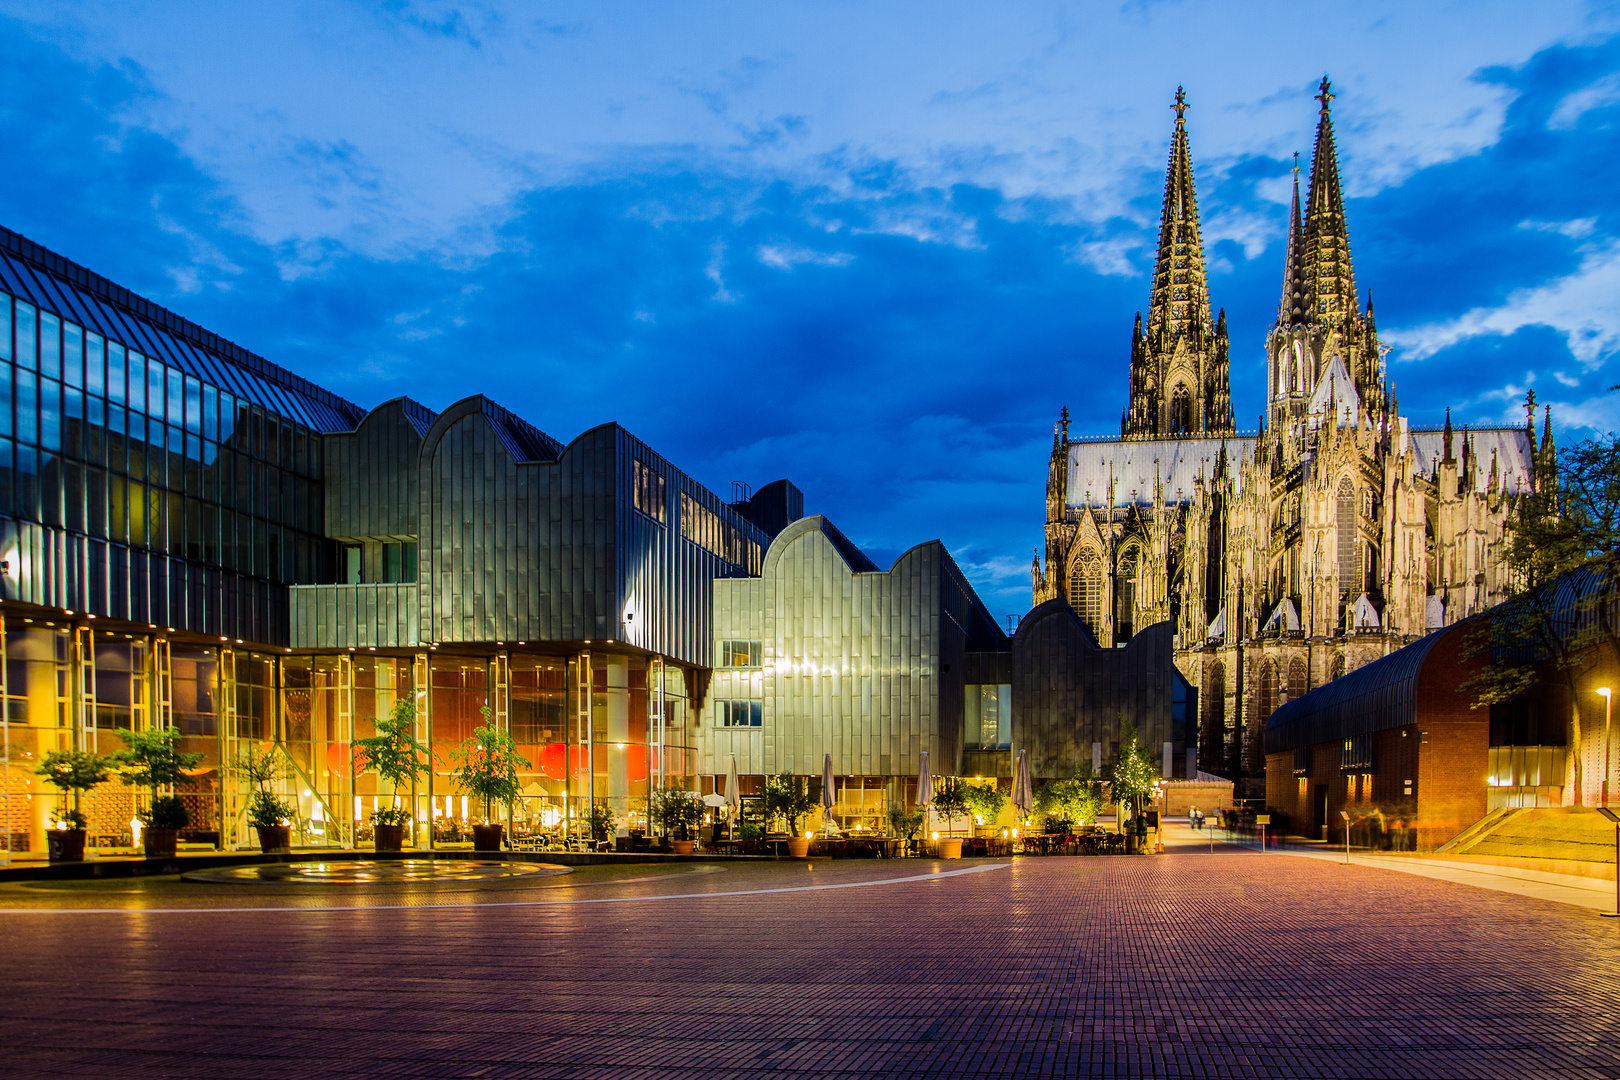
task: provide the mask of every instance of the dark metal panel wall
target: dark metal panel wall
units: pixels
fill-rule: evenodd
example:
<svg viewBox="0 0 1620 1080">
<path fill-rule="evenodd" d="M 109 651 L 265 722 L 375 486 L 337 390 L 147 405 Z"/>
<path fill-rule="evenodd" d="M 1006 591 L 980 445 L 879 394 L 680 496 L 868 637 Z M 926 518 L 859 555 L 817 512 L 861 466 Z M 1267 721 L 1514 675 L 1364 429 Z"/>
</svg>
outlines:
<svg viewBox="0 0 1620 1080">
<path fill-rule="evenodd" d="M 295 648 L 317 648 L 416 647 L 420 642 L 418 627 L 419 610 L 418 587 L 414 584 L 363 584 L 359 585 L 297 586 L 290 590 L 291 618 L 291 645 Z"/>
<path fill-rule="evenodd" d="M 1067 778 L 1092 765 L 1093 743 L 1102 743 L 1103 765 L 1108 764 L 1121 737 L 1123 719 L 1131 722 L 1154 763 L 1161 764 L 1162 744 L 1173 739 L 1171 679 L 1173 628 L 1167 621 L 1142 630 L 1125 649 L 1097 649 L 1064 599 L 1042 603 L 1024 618 L 1013 640 L 1013 747 L 1028 750 L 1032 775 L 1038 778 Z M 1185 745 L 1174 743 L 1177 762 L 1184 758 Z"/>
<path fill-rule="evenodd" d="M 396 399 L 375 408 L 354 432 L 324 436 L 326 536 L 342 538 L 416 536 L 419 511 L 418 455 L 423 439 L 406 414 L 404 399 Z"/>
<path fill-rule="evenodd" d="M 268 582 L 31 523 L 3 517 L 0 521 L 0 556 L 9 566 L 0 577 L 0 598 L 173 629 L 282 648 L 289 640 L 287 588 Z"/>
</svg>

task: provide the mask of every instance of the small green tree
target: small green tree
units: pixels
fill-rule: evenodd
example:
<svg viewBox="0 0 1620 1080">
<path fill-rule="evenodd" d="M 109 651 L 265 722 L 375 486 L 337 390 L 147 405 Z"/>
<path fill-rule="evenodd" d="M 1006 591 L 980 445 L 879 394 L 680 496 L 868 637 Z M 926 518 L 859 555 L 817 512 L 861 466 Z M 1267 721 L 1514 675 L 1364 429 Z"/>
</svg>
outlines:
<svg viewBox="0 0 1620 1080">
<path fill-rule="evenodd" d="M 105 782 L 109 777 L 111 763 L 108 758 L 89 751 L 55 750 L 47 753 L 34 771 L 39 776 L 66 794 L 71 792 L 73 808 L 56 813 L 56 820 L 67 822 L 72 828 L 83 829 L 86 825 L 86 818 L 82 811 L 81 798 L 84 793 Z"/>
<path fill-rule="evenodd" d="M 356 766 L 363 771 L 373 771 L 392 788 L 392 805 L 376 812 L 373 819 L 376 824 L 388 826 L 404 826 L 411 822 L 411 810 L 400 805 L 401 789 L 415 784 L 426 772 L 434 757 L 427 746 L 414 737 L 416 707 L 408 697 L 397 700 L 386 719 L 372 718 L 376 735 L 354 741 Z"/>
<path fill-rule="evenodd" d="M 914 841 L 924 823 L 926 815 L 921 811 L 908 811 L 902 802 L 897 801 L 889 803 L 887 817 L 891 833 L 895 837 Z"/>
<path fill-rule="evenodd" d="M 1128 722 L 1122 720 L 1121 749 L 1119 756 L 1106 772 L 1109 801 L 1117 805 L 1128 807 L 1131 815 L 1135 816 L 1150 795 L 1154 784 L 1158 779 L 1158 772 L 1151 757 L 1139 741 L 1136 729 Z"/>
<path fill-rule="evenodd" d="M 765 794 L 766 816 L 770 823 L 780 819 L 786 823 L 788 832 L 795 836 L 799 835 L 801 822 L 818 804 L 801 778 L 776 776 L 767 778 Z"/>
<path fill-rule="evenodd" d="M 969 811 L 985 825 L 994 825 L 1009 801 L 1009 795 L 998 788 L 993 780 L 988 785 L 964 781 L 962 794 Z"/>
<path fill-rule="evenodd" d="M 454 779 L 459 788 L 483 804 L 485 823 L 492 822 L 492 806 L 510 807 L 520 796 L 519 767 L 529 768 L 531 763 L 519 753 L 516 744 L 509 733 L 498 730 L 493 723 L 491 709 L 485 706 L 481 711 L 486 723 L 475 728 L 471 737 L 450 755 L 455 769 Z"/>
<path fill-rule="evenodd" d="M 673 831 L 681 841 L 692 839 L 692 832 L 701 824 L 706 806 L 695 793 L 680 788 L 665 787 L 652 790 L 649 802 L 649 818 L 659 826 L 661 835 L 668 837 Z"/>
<path fill-rule="evenodd" d="M 954 831 L 954 819 L 968 815 L 969 809 L 969 796 L 966 791 L 970 785 L 959 777 L 941 777 L 935 788 L 933 803 L 935 811 L 945 818 L 948 829 Z"/>
<path fill-rule="evenodd" d="M 1047 782 L 1036 792 L 1035 810 L 1085 825 L 1092 825 L 1104 807 L 1104 797 L 1101 782 L 1087 772 L 1072 778 Z"/>
<path fill-rule="evenodd" d="M 604 841 L 611 838 L 616 833 L 616 817 L 611 807 L 605 802 L 600 802 L 593 805 L 588 812 L 587 822 L 593 841 Z"/>
<path fill-rule="evenodd" d="M 272 750 L 262 750 L 250 742 L 243 751 L 233 757 L 228 764 L 227 768 L 252 786 L 247 812 L 248 823 L 255 827 L 275 827 L 291 820 L 297 815 L 297 808 L 271 790 L 271 785 L 287 776 L 289 771 L 287 762 Z"/>
<path fill-rule="evenodd" d="M 149 807 L 137 815 L 148 828 L 183 828 L 190 822 L 190 814 L 179 795 L 161 796 L 158 789 L 180 782 L 186 769 L 193 768 L 204 760 L 204 754 L 181 752 L 178 745 L 181 733 L 177 727 L 118 732 L 127 748 L 110 755 L 119 774 L 129 784 L 148 787 Z"/>
</svg>

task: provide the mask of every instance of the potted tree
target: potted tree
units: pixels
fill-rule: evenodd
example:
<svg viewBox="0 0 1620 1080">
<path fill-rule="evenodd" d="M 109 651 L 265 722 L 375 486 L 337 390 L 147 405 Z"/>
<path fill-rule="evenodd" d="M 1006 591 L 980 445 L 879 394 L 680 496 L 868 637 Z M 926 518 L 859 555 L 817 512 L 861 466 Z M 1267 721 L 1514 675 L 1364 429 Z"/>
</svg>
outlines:
<svg viewBox="0 0 1620 1080">
<path fill-rule="evenodd" d="M 456 785 L 469 796 L 482 802 L 484 813 L 483 821 L 472 826 L 475 851 L 500 851 L 503 826 L 493 815 L 493 806 L 498 805 L 509 809 L 522 792 L 518 777 L 519 767 L 529 768 L 531 763 L 519 753 L 511 735 L 494 727 L 490 708 L 483 707 L 484 724 L 475 728 L 471 737 L 451 754 Z"/>
<path fill-rule="evenodd" d="M 663 788 L 653 791 L 650 802 L 649 812 L 676 854 L 687 855 L 692 854 L 695 842 L 691 833 L 701 824 L 705 808 L 703 802 L 695 793 L 678 788 Z"/>
<path fill-rule="evenodd" d="M 109 775 L 109 763 L 107 758 L 89 751 L 57 750 L 48 752 L 35 770 L 36 774 L 65 793 L 71 792 L 73 804 L 71 809 L 57 811 L 54 815 L 56 826 L 47 833 L 48 856 L 51 862 L 82 861 L 86 842 L 86 819 L 81 806 L 82 794 L 105 782 Z"/>
<path fill-rule="evenodd" d="M 248 821 L 256 829 L 262 853 L 290 853 L 291 829 L 289 822 L 296 816 L 297 808 L 271 791 L 271 784 L 287 775 L 287 769 L 272 751 L 260 751 L 250 743 L 244 751 L 231 760 L 230 770 L 253 786 L 246 813 Z"/>
<path fill-rule="evenodd" d="M 1157 769 L 1148 753 L 1139 743 L 1135 727 L 1127 722 L 1122 725 L 1121 751 L 1119 756 L 1108 771 L 1109 800 L 1122 809 L 1122 814 L 1134 818 L 1140 814 L 1146 801 L 1150 796 L 1154 783 L 1159 779 Z M 1126 834 L 1127 852 L 1135 852 L 1140 837 L 1138 824 L 1134 822 Z"/>
<path fill-rule="evenodd" d="M 933 801 L 934 809 L 945 818 L 948 829 L 954 831 L 954 821 L 957 817 L 966 816 L 969 811 L 969 795 L 965 792 L 969 785 L 959 777 L 943 777 L 936 786 Z M 953 835 L 937 839 L 937 857 L 944 859 L 957 859 L 961 857 L 962 839 Z"/>
<path fill-rule="evenodd" d="M 591 806 L 588 813 L 587 822 L 593 842 L 597 844 L 607 843 L 616 833 L 616 816 L 610 806 L 604 801 Z"/>
<path fill-rule="evenodd" d="M 992 832 L 997 820 L 1009 801 L 1009 795 L 997 787 L 993 779 L 987 785 L 964 781 L 962 793 L 967 807 L 978 825 L 990 827 Z"/>
<path fill-rule="evenodd" d="M 787 845 L 790 858 L 808 858 L 810 838 L 801 834 L 800 824 L 817 804 L 800 778 L 779 776 L 767 778 L 765 798 L 767 820 L 773 821 L 779 818 L 786 822 L 789 835 Z"/>
<path fill-rule="evenodd" d="M 129 784 L 148 787 L 148 808 L 137 815 L 143 824 L 142 839 L 147 859 L 175 857 L 179 831 L 190 822 L 190 814 L 181 796 L 175 794 L 161 795 L 160 788 L 178 783 L 184 775 L 184 770 L 192 768 L 204 760 L 203 753 L 181 753 L 178 744 L 181 733 L 176 727 L 119 732 L 127 747 L 111 756 L 119 774 Z"/>
<path fill-rule="evenodd" d="M 410 808 L 400 805 L 401 789 L 415 784 L 424 774 L 433 758 L 429 748 L 414 737 L 416 711 L 414 703 L 406 697 L 397 701 L 386 719 L 372 718 L 376 735 L 354 740 L 356 766 L 376 773 L 380 779 L 391 786 L 392 804 L 376 811 L 373 816 L 374 848 L 377 852 L 402 850 L 405 830 L 412 820 Z"/>
<path fill-rule="evenodd" d="M 888 823 L 892 835 L 897 839 L 905 841 L 908 847 L 914 846 L 917 835 L 924 823 L 926 815 L 923 811 L 908 811 L 902 801 L 896 801 L 889 804 L 887 812 Z"/>
</svg>

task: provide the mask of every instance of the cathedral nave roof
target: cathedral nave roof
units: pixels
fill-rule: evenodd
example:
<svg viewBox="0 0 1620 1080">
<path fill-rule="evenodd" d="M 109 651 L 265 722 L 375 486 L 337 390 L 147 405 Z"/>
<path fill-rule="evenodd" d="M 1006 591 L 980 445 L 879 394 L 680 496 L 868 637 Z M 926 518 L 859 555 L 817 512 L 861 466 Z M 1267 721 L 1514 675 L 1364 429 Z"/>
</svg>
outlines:
<svg viewBox="0 0 1620 1080">
<path fill-rule="evenodd" d="M 1113 490 L 1112 508 L 1152 503 L 1158 482 L 1167 502 L 1190 502 L 1199 476 L 1209 480 L 1224 447 L 1232 495 L 1241 493 L 1240 463 L 1252 458 L 1258 438 L 1252 437 L 1124 441 L 1102 440 L 1070 443 L 1066 503 L 1069 508 L 1109 508 L 1110 484 Z"/>
<path fill-rule="evenodd" d="M 1455 430 L 1452 435 L 1451 458 L 1461 462 L 1466 439 L 1469 467 L 1474 471 L 1473 488 L 1481 492 L 1488 488 L 1494 454 L 1501 489 L 1505 494 L 1516 495 L 1530 488 L 1534 465 L 1534 455 L 1529 436 L 1523 427 Z M 1444 451 L 1444 432 L 1439 430 L 1412 430 L 1410 434 L 1411 448 L 1416 458 L 1416 472 L 1432 478 Z"/>
</svg>

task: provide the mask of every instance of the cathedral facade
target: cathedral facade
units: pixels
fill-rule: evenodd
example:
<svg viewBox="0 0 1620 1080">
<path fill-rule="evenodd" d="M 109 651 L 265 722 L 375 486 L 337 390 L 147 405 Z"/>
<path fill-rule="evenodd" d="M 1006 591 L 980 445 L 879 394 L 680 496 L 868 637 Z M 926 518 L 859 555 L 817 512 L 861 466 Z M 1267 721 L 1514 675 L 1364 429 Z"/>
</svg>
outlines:
<svg viewBox="0 0 1620 1080">
<path fill-rule="evenodd" d="M 1302 209 L 1297 167 L 1278 315 L 1266 335 L 1267 404 L 1259 431 L 1238 432 L 1232 415 L 1225 311 L 1212 318 L 1182 93 L 1179 89 L 1148 317 L 1138 314 L 1131 343 L 1129 399 L 1117 438 L 1070 438 L 1067 409 L 1055 430 L 1048 475 L 1045 555 L 1032 565 L 1034 603 L 1063 597 L 1102 646 L 1122 644 L 1152 623 L 1174 625 L 1176 665 L 1199 693 L 1197 769 L 1233 778 L 1246 796 L 1264 796 L 1262 728 L 1277 706 L 1427 634 L 1504 600 L 1513 591 L 1504 559 L 1506 525 L 1521 498 L 1556 470 L 1549 418 L 1537 440 L 1532 395 L 1524 428 L 1453 428 L 1448 410 L 1443 425 L 1417 426 L 1401 413 L 1385 372 L 1371 301 L 1358 299 L 1333 132 L 1330 83 L 1323 78 L 1314 154 Z"/>
</svg>

